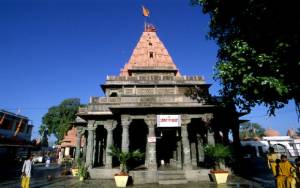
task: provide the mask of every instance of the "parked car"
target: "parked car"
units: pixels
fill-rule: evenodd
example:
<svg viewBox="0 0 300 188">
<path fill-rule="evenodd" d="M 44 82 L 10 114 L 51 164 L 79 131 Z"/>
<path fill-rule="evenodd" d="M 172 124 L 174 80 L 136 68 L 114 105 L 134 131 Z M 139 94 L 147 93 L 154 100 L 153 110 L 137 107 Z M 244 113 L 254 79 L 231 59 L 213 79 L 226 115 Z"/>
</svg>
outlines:
<svg viewBox="0 0 300 188">
<path fill-rule="evenodd" d="M 45 162 L 45 157 L 43 156 L 34 156 L 32 160 L 33 163 L 41 163 Z"/>
</svg>

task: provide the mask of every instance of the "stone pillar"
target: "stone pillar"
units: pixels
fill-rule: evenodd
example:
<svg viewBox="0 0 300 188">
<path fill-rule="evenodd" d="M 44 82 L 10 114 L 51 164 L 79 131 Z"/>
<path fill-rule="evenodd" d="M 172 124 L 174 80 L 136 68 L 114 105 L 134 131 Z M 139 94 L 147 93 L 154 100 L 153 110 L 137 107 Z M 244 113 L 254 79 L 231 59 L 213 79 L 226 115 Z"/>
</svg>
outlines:
<svg viewBox="0 0 300 188">
<path fill-rule="evenodd" d="M 105 142 L 103 138 L 102 140 L 102 144 L 103 152 L 104 155 L 105 154 L 104 156 L 103 154 L 103 162 L 105 165 L 106 163 L 106 153 L 107 151 L 105 147 Z"/>
<path fill-rule="evenodd" d="M 105 159 L 106 157 L 105 168 L 112 168 L 112 157 L 113 156 L 109 155 L 110 150 L 109 148 L 114 144 L 113 141 L 113 130 L 116 128 L 117 122 L 112 120 L 109 120 L 105 122 L 104 127 L 107 131 L 107 135 L 106 148 Z"/>
<path fill-rule="evenodd" d="M 177 151 L 176 149 L 177 157 L 177 167 L 178 169 L 182 169 L 182 146 L 181 141 L 180 139 L 177 143 Z"/>
<path fill-rule="evenodd" d="M 96 165 L 96 151 L 97 147 L 96 149 L 97 141 L 96 132 L 94 129 L 93 133 L 94 133 L 93 139 L 94 137 L 93 148 L 93 153 L 92 166 Z"/>
<path fill-rule="evenodd" d="M 213 118 L 213 114 L 209 113 L 205 113 L 207 114 L 203 114 L 202 117 L 201 117 L 204 122 L 206 127 L 207 127 L 207 143 L 210 145 L 215 145 L 215 142 L 213 129 L 211 125 L 211 121 Z"/>
<path fill-rule="evenodd" d="M 145 155 L 145 166 L 148 167 L 148 159 L 149 161 L 148 156 L 148 140 L 146 140 L 146 144 Z M 148 139 L 148 134 L 147 137 Z"/>
<path fill-rule="evenodd" d="M 147 162 L 147 166 L 149 171 L 157 171 L 157 166 L 156 149 L 156 139 L 155 142 L 148 142 L 148 138 L 147 140 L 147 147 L 146 145 L 147 150 L 146 157 L 144 157 L 148 160 Z M 148 115 L 145 119 L 145 123 L 147 124 L 148 128 L 148 137 L 156 137 L 155 133 L 156 117 L 155 115 Z"/>
<path fill-rule="evenodd" d="M 83 152 L 82 158 L 85 162 L 86 160 L 87 146 L 87 139 L 85 133 L 84 135 L 84 139 Z"/>
<path fill-rule="evenodd" d="M 95 130 L 94 126 L 95 122 L 94 120 L 89 120 L 88 123 L 88 128 L 87 126 L 88 134 L 87 150 L 86 155 L 86 165 L 88 168 L 92 168 L 93 162 L 93 155 L 94 151 L 93 153 L 94 145 L 94 134 Z"/>
<path fill-rule="evenodd" d="M 188 135 L 187 125 L 191 122 L 191 118 L 187 115 L 182 115 L 181 120 L 181 133 L 183 149 L 183 169 L 186 170 L 190 170 L 192 169 L 191 156 L 190 146 L 189 142 Z"/>
<path fill-rule="evenodd" d="M 122 115 L 121 118 L 122 134 L 122 151 L 124 152 L 128 152 L 129 150 L 129 126 L 132 120 L 130 116 L 128 115 Z"/>
<path fill-rule="evenodd" d="M 213 131 L 209 129 L 207 133 L 207 143 L 210 145 L 215 145 L 214 132 Z"/>
<path fill-rule="evenodd" d="M 81 141 L 81 137 L 83 133 L 83 128 L 81 126 L 77 126 L 79 127 L 76 127 L 77 131 L 76 140 L 76 147 L 75 160 L 77 161 L 80 157 Z"/>
<path fill-rule="evenodd" d="M 204 162 L 204 149 L 202 139 L 200 135 L 197 135 L 197 143 L 198 157 L 198 161 L 200 162 Z"/>
<path fill-rule="evenodd" d="M 196 147 L 196 143 L 191 143 L 190 148 L 191 146 L 191 152 L 192 162 L 192 166 L 197 167 L 197 160 Z"/>
</svg>

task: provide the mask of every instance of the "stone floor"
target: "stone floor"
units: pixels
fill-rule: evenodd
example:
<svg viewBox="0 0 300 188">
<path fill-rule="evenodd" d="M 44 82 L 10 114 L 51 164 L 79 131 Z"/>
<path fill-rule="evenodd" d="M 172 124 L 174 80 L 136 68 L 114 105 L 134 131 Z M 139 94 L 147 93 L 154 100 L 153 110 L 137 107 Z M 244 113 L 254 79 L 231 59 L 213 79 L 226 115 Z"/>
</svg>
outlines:
<svg viewBox="0 0 300 188">
<path fill-rule="evenodd" d="M 243 169 L 250 174 L 244 174 L 244 177 L 249 177 L 246 179 L 239 176 L 229 176 L 228 183 L 226 184 L 217 185 L 212 182 L 203 182 L 174 185 L 145 184 L 143 185 L 131 185 L 127 187 L 140 188 L 203 188 L 260 188 L 260 187 L 267 188 L 275 188 L 274 180 L 270 173 L 268 169 L 264 167 L 263 160 L 256 160 L 252 162 L 246 162 L 247 166 L 243 166 Z M 54 164 L 47 168 L 46 169 L 45 164 L 36 164 L 34 166 L 31 181 L 31 188 L 61 188 L 59 187 L 68 188 L 77 188 L 81 187 L 94 188 L 116 188 L 114 180 L 86 180 L 83 182 L 79 182 L 78 177 L 68 176 L 61 176 L 61 173 L 64 167 Z M 14 169 L 13 171 L 11 167 L 7 169 L 1 169 L 0 188 L 20 188 L 20 169 Z M 50 174 L 54 177 L 52 181 L 48 181 L 46 177 Z M 6 178 L 2 178 L 4 174 Z M 8 173 L 10 169 L 11 173 Z M 0 166 L 1 168 L 4 166 Z"/>
<path fill-rule="evenodd" d="M 69 188 L 77 188 L 81 187 L 92 188 L 116 188 L 114 180 L 87 180 L 80 182 L 77 177 L 67 176 L 58 176 L 60 177 L 55 177 L 52 181 L 48 181 L 46 177 L 38 178 L 32 178 L 31 183 L 31 188 L 44 188 L 48 187 L 53 188 L 58 188 L 62 187 Z M 227 184 L 223 184 L 217 185 L 212 182 L 205 182 L 191 183 L 179 185 L 160 185 L 156 184 L 134 185 L 130 185 L 127 187 L 140 188 L 202 188 L 200 187 L 207 188 L 258 188 L 263 187 L 256 183 L 237 177 L 231 177 Z M 20 188 L 20 180 L 10 180 L 12 181 L 7 181 L 0 183 L 1 188 Z"/>
</svg>

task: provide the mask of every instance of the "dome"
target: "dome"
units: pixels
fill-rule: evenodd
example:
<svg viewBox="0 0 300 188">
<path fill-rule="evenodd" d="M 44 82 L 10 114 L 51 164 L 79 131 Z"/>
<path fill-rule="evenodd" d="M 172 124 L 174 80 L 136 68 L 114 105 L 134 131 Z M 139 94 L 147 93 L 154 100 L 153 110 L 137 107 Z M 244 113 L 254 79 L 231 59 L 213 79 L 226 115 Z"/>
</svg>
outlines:
<svg viewBox="0 0 300 188">
<path fill-rule="evenodd" d="M 270 129 L 267 129 L 264 133 L 265 136 L 273 137 L 276 136 L 280 136 L 280 133 L 278 131 L 268 128 Z"/>
</svg>

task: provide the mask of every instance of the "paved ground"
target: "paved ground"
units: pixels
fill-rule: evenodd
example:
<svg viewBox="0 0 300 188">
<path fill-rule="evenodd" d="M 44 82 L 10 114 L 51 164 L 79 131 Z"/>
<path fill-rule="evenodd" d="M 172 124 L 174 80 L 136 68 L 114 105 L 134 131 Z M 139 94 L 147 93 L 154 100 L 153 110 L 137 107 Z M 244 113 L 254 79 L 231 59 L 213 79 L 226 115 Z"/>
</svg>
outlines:
<svg viewBox="0 0 300 188">
<path fill-rule="evenodd" d="M 40 178 L 32 178 L 31 188 L 58 188 L 62 187 L 71 188 L 77 188 L 81 187 L 90 188 L 116 188 L 114 180 L 87 180 L 80 182 L 77 177 L 67 176 L 60 176 L 55 178 L 51 181 L 47 181 L 46 177 Z M 180 185 L 160 185 L 156 184 L 136 185 L 131 185 L 128 187 L 141 188 L 202 188 L 200 187 L 207 188 L 259 188 L 263 187 L 254 183 L 243 180 L 244 181 L 239 180 L 239 182 L 233 182 L 236 180 L 228 180 L 230 181 L 226 184 L 217 185 L 212 182 L 207 182 L 191 183 Z M 20 188 L 20 181 L 6 181 L 0 184 L 1 188 Z"/>
<path fill-rule="evenodd" d="M 242 174 L 243 178 L 239 176 L 230 176 L 227 184 L 222 184 L 218 186 L 212 182 L 207 182 L 191 183 L 180 185 L 160 185 L 156 184 L 136 185 L 132 185 L 129 187 L 140 188 L 202 188 L 234 188 L 232 187 L 241 188 L 258 188 L 262 187 L 267 188 L 273 188 L 275 187 L 273 178 L 269 170 L 265 166 L 263 159 L 257 159 L 250 161 L 246 161 L 243 164 L 244 174 Z M 81 187 L 94 188 L 116 188 L 114 180 L 86 180 L 83 182 L 79 182 L 78 177 L 68 176 L 60 176 L 63 168 L 56 164 L 52 164 L 49 168 L 45 168 L 45 164 L 35 164 L 32 173 L 31 184 L 31 188 L 58 188 L 62 187 L 67 188 L 77 188 Z M 19 167 L 15 169 L 11 169 L 9 170 L 15 174 L 6 175 L 6 179 L 2 179 L 0 182 L 0 188 L 20 188 L 20 171 Z M 52 175 L 54 177 L 52 181 L 48 181 L 47 178 L 48 175 Z M 2 173 L 5 172 L 3 169 Z"/>
</svg>

